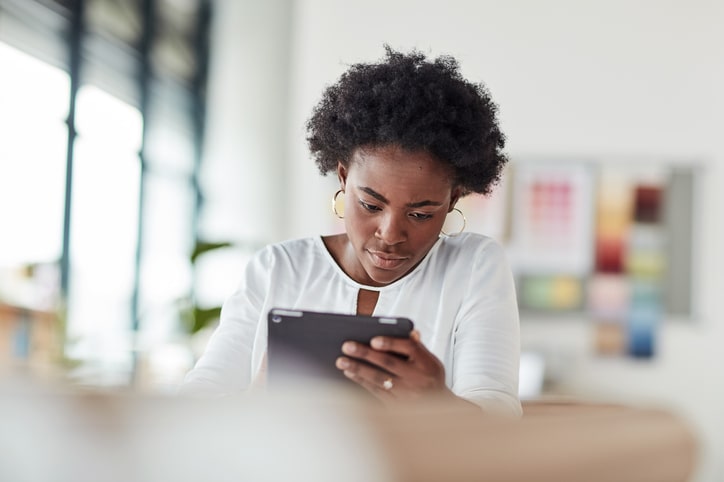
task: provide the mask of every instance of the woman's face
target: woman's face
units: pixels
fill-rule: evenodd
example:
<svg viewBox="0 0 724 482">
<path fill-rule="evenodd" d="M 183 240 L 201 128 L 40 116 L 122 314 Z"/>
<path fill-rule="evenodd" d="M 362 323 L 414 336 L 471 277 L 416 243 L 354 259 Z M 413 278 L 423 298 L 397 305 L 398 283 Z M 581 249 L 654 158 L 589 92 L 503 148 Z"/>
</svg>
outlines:
<svg viewBox="0 0 724 482">
<path fill-rule="evenodd" d="M 450 169 L 426 152 L 410 152 L 394 146 L 380 148 L 358 149 L 354 152 L 348 166 L 338 165 L 338 173 L 344 193 L 344 217 L 348 241 L 340 260 L 342 267 L 349 276 L 360 283 L 372 286 L 384 286 L 399 279 L 411 271 L 425 256 L 437 240 L 447 214 L 453 207 L 459 196 L 459 190 L 454 188 Z"/>
</svg>

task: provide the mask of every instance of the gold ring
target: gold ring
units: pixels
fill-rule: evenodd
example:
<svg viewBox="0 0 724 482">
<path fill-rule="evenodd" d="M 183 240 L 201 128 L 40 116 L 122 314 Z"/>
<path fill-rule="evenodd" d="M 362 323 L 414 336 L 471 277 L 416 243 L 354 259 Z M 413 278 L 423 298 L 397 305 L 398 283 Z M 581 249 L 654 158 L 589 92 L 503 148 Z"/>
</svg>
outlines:
<svg viewBox="0 0 724 482">
<path fill-rule="evenodd" d="M 391 378 L 386 378 L 388 379 L 385 379 L 382 386 L 387 391 L 391 390 L 394 386 L 394 385 Z"/>
</svg>

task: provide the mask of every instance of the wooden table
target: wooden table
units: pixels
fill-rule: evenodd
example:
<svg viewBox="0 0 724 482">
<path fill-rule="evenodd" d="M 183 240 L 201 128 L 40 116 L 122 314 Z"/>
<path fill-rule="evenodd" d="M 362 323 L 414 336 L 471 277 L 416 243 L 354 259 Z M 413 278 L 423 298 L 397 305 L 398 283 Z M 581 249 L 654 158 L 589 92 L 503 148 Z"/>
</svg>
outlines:
<svg viewBox="0 0 724 482">
<path fill-rule="evenodd" d="M 138 482 L 254 481 L 337 482 L 455 482 L 470 481 L 513 482 L 684 482 L 695 469 L 697 444 L 688 426 L 669 412 L 653 409 L 583 403 L 526 403 L 524 418 L 511 420 L 435 404 L 386 409 L 351 402 L 334 393 L 288 394 L 284 397 L 252 396 L 214 400 L 142 396 L 131 393 L 105 393 L 0 381 L 0 480 Z"/>
</svg>

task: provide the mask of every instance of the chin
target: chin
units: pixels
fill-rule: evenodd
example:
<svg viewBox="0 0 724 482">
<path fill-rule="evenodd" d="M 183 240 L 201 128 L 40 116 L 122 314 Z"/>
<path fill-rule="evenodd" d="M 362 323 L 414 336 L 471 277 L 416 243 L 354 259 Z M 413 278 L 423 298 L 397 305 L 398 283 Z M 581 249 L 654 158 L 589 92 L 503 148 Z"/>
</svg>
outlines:
<svg viewBox="0 0 724 482">
<path fill-rule="evenodd" d="M 380 285 L 382 286 L 391 284 L 403 277 L 407 272 L 407 270 L 401 271 L 382 270 L 376 267 L 371 267 L 367 271 L 368 276 L 372 282 L 376 285 Z"/>
</svg>

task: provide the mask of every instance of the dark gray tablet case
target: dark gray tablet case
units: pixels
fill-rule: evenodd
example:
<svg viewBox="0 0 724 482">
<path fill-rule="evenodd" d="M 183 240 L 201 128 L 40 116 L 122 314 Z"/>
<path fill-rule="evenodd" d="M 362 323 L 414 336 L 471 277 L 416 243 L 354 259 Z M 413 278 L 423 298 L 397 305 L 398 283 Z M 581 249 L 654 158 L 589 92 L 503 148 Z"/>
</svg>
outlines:
<svg viewBox="0 0 724 482">
<path fill-rule="evenodd" d="M 407 318 L 352 315 L 293 310 L 274 308 L 268 313 L 268 386 L 274 388 L 286 382 L 299 383 L 310 377 L 317 380 L 326 381 L 338 380 L 351 383 L 335 365 L 336 359 L 342 355 L 341 347 L 344 342 L 350 340 L 366 344 L 375 336 L 409 337 L 413 327 L 413 322 Z"/>
</svg>

